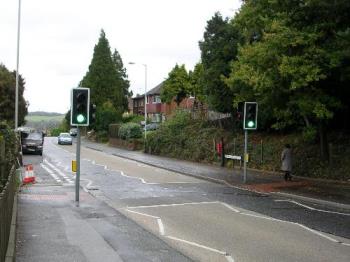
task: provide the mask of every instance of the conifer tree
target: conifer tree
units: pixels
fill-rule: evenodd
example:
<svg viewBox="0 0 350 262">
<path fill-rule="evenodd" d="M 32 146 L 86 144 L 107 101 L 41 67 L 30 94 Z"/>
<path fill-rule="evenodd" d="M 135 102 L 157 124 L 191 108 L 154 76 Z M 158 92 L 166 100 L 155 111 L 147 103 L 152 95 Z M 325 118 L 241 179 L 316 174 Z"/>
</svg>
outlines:
<svg viewBox="0 0 350 262">
<path fill-rule="evenodd" d="M 97 107 L 102 105 L 109 100 L 118 111 L 124 111 L 125 109 L 123 102 L 125 89 L 128 89 L 129 86 L 125 70 L 119 68 L 122 67 L 122 61 L 118 53 L 119 58 L 115 59 L 112 55 L 108 39 L 106 37 L 105 32 L 101 29 L 100 37 L 97 44 L 95 46 L 92 60 L 89 69 L 80 84 L 82 86 L 90 88 L 91 94 L 91 101 L 96 104 Z"/>
<path fill-rule="evenodd" d="M 92 60 L 88 71 L 81 82 L 79 86 L 90 88 L 91 102 L 95 104 L 97 108 L 97 117 L 104 114 L 98 111 L 103 110 L 104 103 L 110 103 L 120 117 L 127 108 L 128 104 L 127 98 L 128 94 L 129 82 L 127 78 L 126 70 L 123 66 L 122 60 L 117 50 L 116 49 L 112 55 L 108 39 L 106 37 L 105 33 L 102 29 L 100 35 L 98 42 L 95 46 Z M 96 119 L 96 123 L 100 120 Z"/>
</svg>

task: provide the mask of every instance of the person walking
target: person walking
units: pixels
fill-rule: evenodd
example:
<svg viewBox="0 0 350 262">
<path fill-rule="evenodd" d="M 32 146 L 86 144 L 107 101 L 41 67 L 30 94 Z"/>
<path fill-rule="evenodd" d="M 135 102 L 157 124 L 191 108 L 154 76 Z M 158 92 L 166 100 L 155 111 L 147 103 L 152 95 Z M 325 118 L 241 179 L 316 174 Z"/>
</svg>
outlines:
<svg viewBox="0 0 350 262">
<path fill-rule="evenodd" d="M 281 154 L 281 161 L 282 163 L 281 170 L 285 172 L 285 173 L 284 177 L 285 181 L 291 181 L 292 179 L 291 170 L 292 172 L 292 157 L 291 146 L 288 144 L 286 144 Z"/>
</svg>

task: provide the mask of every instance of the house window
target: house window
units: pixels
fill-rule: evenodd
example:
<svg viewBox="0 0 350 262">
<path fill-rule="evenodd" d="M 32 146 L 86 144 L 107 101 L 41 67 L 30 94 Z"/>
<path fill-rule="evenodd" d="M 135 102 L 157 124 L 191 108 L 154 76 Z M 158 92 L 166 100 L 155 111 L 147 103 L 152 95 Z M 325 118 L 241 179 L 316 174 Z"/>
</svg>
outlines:
<svg viewBox="0 0 350 262">
<path fill-rule="evenodd" d="M 153 103 L 161 103 L 161 99 L 160 96 L 153 96 Z"/>
</svg>

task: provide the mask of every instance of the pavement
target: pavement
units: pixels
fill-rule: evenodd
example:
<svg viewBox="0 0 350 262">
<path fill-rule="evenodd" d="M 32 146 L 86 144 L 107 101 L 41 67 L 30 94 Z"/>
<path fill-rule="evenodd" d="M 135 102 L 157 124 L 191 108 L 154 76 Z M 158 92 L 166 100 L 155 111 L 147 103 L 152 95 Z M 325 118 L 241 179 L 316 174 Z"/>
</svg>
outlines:
<svg viewBox="0 0 350 262">
<path fill-rule="evenodd" d="M 88 148 L 149 165 L 190 176 L 236 187 L 256 192 L 267 194 L 273 194 L 290 199 L 301 200 L 313 203 L 327 207 L 350 211 L 350 182 L 318 179 L 314 179 L 305 177 L 293 177 L 292 181 L 285 182 L 282 174 L 249 169 L 247 173 L 247 182 L 243 184 L 243 169 L 236 168 L 232 169 L 207 164 L 199 163 L 147 154 L 141 151 L 131 151 L 124 149 L 108 146 L 108 144 L 95 143 L 83 138 L 83 146 Z"/>
</svg>

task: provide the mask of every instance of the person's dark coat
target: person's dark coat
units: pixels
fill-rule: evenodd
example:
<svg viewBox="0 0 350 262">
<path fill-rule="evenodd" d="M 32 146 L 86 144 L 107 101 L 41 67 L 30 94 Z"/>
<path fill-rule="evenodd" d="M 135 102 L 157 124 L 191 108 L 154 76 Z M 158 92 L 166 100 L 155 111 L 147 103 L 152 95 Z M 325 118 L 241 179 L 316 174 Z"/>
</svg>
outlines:
<svg viewBox="0 0 350 262">
<path fill-rule="evenodd" d="M 292 153 L 290 148 L 284 148 L 281 154 L 281 158 L 282 164 L 281 169 L 282 171 L 286 171 L 291 172 L 292 170 Z"/>
</svg>

